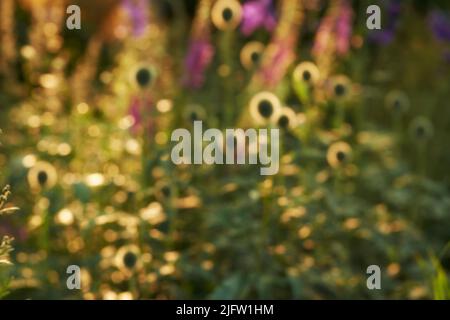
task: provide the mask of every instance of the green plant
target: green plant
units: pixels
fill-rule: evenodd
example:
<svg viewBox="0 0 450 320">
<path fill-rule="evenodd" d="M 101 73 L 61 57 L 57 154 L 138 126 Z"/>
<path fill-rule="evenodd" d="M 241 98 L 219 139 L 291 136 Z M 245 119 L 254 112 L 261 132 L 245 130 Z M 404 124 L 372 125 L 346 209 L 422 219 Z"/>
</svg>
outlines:
<svg viewBox="0 0 450 320">
<path fill-rule="evenodd" d="M 4 297 L 8 293 L 9 277 L 9 268 L 12 264 L 9 258 L 9 254 L 13 249 L 12 244 L 13 238 L 7 235 L 3 235 L 0 242 L 0 298 Z M 3 188 L 3 189 L 0 195 L 0 216 L 8 215 L 13 213 L 19 209 L 16 207 L 6 207 L 7 202 L 9 197 L 11 193 L 9 184 Z"/>
</svg>

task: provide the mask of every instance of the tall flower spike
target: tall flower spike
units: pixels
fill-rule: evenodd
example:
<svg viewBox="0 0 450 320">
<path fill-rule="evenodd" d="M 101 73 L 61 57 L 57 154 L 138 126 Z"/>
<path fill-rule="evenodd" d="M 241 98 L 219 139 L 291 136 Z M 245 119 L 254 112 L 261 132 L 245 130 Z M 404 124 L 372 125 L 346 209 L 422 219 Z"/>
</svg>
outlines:
<svg viewBox="0 0 450 320">
<path fill-rule="evenodd" d="M 145 95 L 141 97 L 132 96 L 128 111 L 133 120 L 133 123 L 130 129 L 132 133 L 136 135 L 146 129 L 148 136 L 151 137 L 153 133 L 154 125 L 153 120 L 147 116 L 152 112 L 153 102 L 151 98 Z"/>
<path fill-rule="evenodd" d="M 350 47 L 350 42 L 352 31 L 352 27 L 353 13 L 352 8 L 348 0 L 338 0 L 334 2 L 331 2 L 326 14 L 319 26 L 315 39 L 312 51 L 312 54 L 316 60 L 320 70 L 326 75 L 331 72 L 332 62 L 335 55 L 339 55 L 341 56 L 347 54 Z"/>
<path fill-rule="evenodd" d="M 279 83 L 286 73 L 291 64 L 295 61 L 296 57 L 295 49 L 298 41 L 300 28 L 303 20 L 303 8 L 302 1 L 294 0 L 284 0 L 281 5 L 280 19 L 270 43 L 265 50 L 263 55 L 260 69 L 255 75 L 254 81 L 260 85 L 272 87 Z"/>
<path fill-rule="evenodd" d="M 340 9 L 340 13 L 337 19 L 336 28 L 336 50 L 338 55 L 342 56 L 347 54 L 350 48 L 350 43 L 352 32 L 353 10 L 348 0 L 344 0 L 341 5 Z"/>
<path fill-rule="evenodd" d="M 130 20 L 132 24 L 133 34 L 138 37 L 142 35 L 147 27 L 149 23 L 149 0 L 122 0 L 122 6 L 125 10 L 129 16 Z"/>
<path fill-rule="evenodd" d="M 270 32 L 274 30 L 276 26 L 275 9 L 272 0 L 249 0 L 244 3 L 243 8 L 243 15 L 241 27 L 241 32 L 246 36 L 250 35 L 258 29 L 263 28 Z"/>
<path fill-rule="evenodd" d="M 204 75 L 205 71 L 210 64 L 214 55 L 214 48 L 210 42 L 210 14 L 213 1 L 211 0 L 201 0 L 198 6 L 196 16 L 194 20 L 187 54 L 185 58 L 185 73 L 182 81 L 184 86 L 193 89 L 197 89 L 203 86 L 204 80 Z"/>
</svg>

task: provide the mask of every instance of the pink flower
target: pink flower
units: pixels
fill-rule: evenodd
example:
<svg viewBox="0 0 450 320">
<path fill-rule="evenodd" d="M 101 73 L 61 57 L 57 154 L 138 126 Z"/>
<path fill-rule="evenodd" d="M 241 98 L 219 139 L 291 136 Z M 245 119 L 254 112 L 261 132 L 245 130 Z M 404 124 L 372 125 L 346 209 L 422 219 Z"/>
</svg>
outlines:
<svg viewBox="0 0 450 320">
<path fill-rule="evenodd" d="M 260 28 L 264 27 L 268 31 L 272 31 L 276 25 L 276 21 L 274 13 L 274 8 L 271 0 L 251 0 L 246 2 L 243 6 L 243 16 L 241 28 L 242 33 L 247 36 L 251 35 L 254 31 Z"/>
<path fill-rule="evenodd" d="M 336 27 L 336 48 L 337 54 L 342 56 L 347 54 L 350 48 L 350 43 L 352 32 L 352 26 L 353 12 L 351 7 L 348 1 L 344 0 L 342 3 L 339 14 L 337 18 Z"/>
<path fill-rule="evenodd" d="M 338 6 L 332 9 L 332 11 L 324 17 L 320 24 L 319 28 L 316 34 L 315 40 L 312 51 L 314 55 L 319 55 L 328 47 L 328 43 L 333 39 L 335 39 L 335 49 L 337 54 L 341 56 L 347 54 L 350 48 L 350 45 L 352 33 L 352 27 L 353 13 L 352 8 L 348 0 L 341 0 Z"/>
<path fill-rule="evenodd" d="M 208 40 L 204 39 L 194 39 L 190 44 L 187 55 L 185 61 L 185 74 L 183 80 L 183 84 L 187 87 L 194 89 L 198 89 L 203 85 L 205 78 L 205 71 L 210 64 L 214 55 L 214 47 L 210 44 Z"/>
</svg>

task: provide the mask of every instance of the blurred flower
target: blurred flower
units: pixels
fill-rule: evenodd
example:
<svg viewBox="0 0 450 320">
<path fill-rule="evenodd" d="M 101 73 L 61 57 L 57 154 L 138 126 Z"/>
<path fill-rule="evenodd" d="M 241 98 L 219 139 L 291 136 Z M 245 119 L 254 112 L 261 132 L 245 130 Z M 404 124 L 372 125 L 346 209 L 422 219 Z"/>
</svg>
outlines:
<svg viewBox="0 0 450 320">
<path fill-rule="evenodd" d="M 190 42 L 187 55 L 185 59 L 185 72 L 183 80 L 183 84 L 188 87 L 193 89 L 197 89 L 203 86 L 204 80 L 205 80 L 204 75 L 206 69 L 210 64 L 214 55 L 214 48 L 207 39 L 199 38 L 201 39 L 194 39 Z"/>
<path fill-rule="evenodd" d="M 31 188 L 35 190 L 39 190 L 48 188 L 52 188 L 57 182 L 57 174 L 56 170 L 50 163 L 46 162 L 37 162 L 28 172 L 27 179 L 28 177 L 28 182 Z"/>
<path fill-rule="evenodd" d="M 153 84 L 155 76 L 155 72 L 153 67 L 149 65 L 141 65 L 139 66 L 133 70 L 132 77 L 133 80 L 138 87 L 142 89 L 147 88 Z"/>
<path fill-rule="evenodd" d="M 248 36 L 258 29 L 263 27 L 269 32 L 273 31 L 276 25 L 275 11 L 274 6 L 271 0 L 249 0 L 244 3 L 243 8 L 243 17 L 242 19 L 241 30 L 244 35 Z"/>
<path fill-rule="evenodd" d="M 129 108 L 129 114 L 131 117 L 131 131 L 136 135 L 140 129 L 141 130 L 144 124 L 144 120 L 146 115 L 150 114 L 153 107 L 152 101 L 150 98 L 146 98 L 142 99 L 135 96 L 131 98 L 131 102 Z M 149 134 L 151 133 L 152 128 L 151 121 L 148 126 Z"/>
<path fill-rule="evenodd" d="M 240 3 L 236 0 L 218 0 L 215 4 L 212 9 L 212 21 L 217 28 L 221 30 L 230 30 L 234 29 L 238 26 L 241 21 L 242 15 L 242 9 Z"/>
<path fill-rule="evenodd" d="M 139 248 L 135 245 L 127 245 L 118 249 L 116 255 L 114 259 L 116 267 L 120 270 L 127 274 L 128 274 L 141 267 L 140 252 Z"/>
<path fill-rule="evenodd" d="M 129 16 L 132 24 L 133 30 L 133 34 L 136 36 L 141 36 L 145 31 L 149 23 L 149 4 L 150 0 L 122 0 L 122 5 L 125 10 Z"/>
<path fill-rule="evenodd" d="M 132 122 L 133 122 L 131 127 L 135 134 L 136 134 L 139 126 L 141 122 L 140 105 L 139 100 L 137 97 L 133 97 L 129 107 L 129 113 L 133 120 Z"/>
<path fill-rule="evenodd" d="M 157 183 L 156 181 L 154 193 L 157 200 L 161 202 L 168 201 L 166 200 L 170 199 L 173 193 L 171 186 L 167 181 L 163 180 L 159 180 Z"/>
<path fill-rule="evenodd" d="M 450 21 L 447 15 L 442 12 L 443 11 L 437 10 L 433 10 L 429 15 L 428 19 L 428 23 L 433 33 L 437 40 L 444 42 L 450 42 Z"/>
<path fill-rule="evenodd" d="M 295 82 L 296 81 L 303 82 L 311 84 L 316 84 L 318 81 L 320 77 L 320 72 L 318 68 L 314 63 L 310 62 L 303 62 L 296 66 L 296 67 L 293 72 L 293 77 Z"/>
<path fill-rule="evenodd" d="M 416 118 L 411 122 L 410 127 L 410 133 L 413 139 L 414 139 L 419 142 L 425 141 L 430 139 L 433 136 L 434 132 L 433 124 L 431 122 L 428 118 L 421 116 Z"/>
<path fill-rule="evenodd" d="M 280 112 L 276 120 L 276 125 L 281 128 L 284 129 L 291 129 L 296 127 L 297 123 L 297 116 L 295 112 L 291 108 L 287 107 L 283 107 Z"/>
<path fill-rule="evenodd" d="M 277 96 L 270 92 L 260 92 L 253 97 L 250 102 L 250 113 L 254 120 L 259 124 L 265 124 L 276 118 L 281 110 L 281 104 Z"/>
<path fill-rule="evenodd" d="M 333 3 L 328 11 L 327 15 L 322 19 L 315 37 L 314 43 L 312 51 L 314 56 L 320 55 L 327 51 L 331 43 L 335 40 L 335 45 L 334 49 L 337 54 L 342 56 L 348 53 L 350 46 L 352 31 L 353 9 L 347 0 L 340 0 Z"/>
<path fill-rule="evenodd" d="M 343 75 L 339 75 L 331 78 L 330 81 L 329 91 L 330 96 L 338 100 L 344 100 L 350 96 L 351 92 L 351 82 L 349 78 L 347 76 Z"/>
<path fill-rule="evenodd" d="M 268 45 L 265 57 L 265 61 L 270 61 L 261 71 L 261 73 L 264 83 L 270 86 L 275 86 L 284 76 L 288 68 L 295 59 L 295 54 L 292 45 L 292 41 L 283 39 L 279 39 Z"/>
<path fill-rule="evenodd" d="M 391 30 L 385 29 L 387 30 L 379 30 L 375 31 L 370 34 L 369 39 L 373 42 L 378 43 L 376 44 L 386 45 L 390 44 L 394 39 L 395 35 L 395 32 Z"/>
<path fill-rule="evenodd" d="M 299 34 L 303 20 L 303 2 L 294 0 L 287 0 L 280 3 L 280 15 L 278 23 L 274 32 L 270 43 L 267 47 L 262 58 L 261 66 L 254 78 L 257 84 L 267 87 L 275 87 L 282 80 L 289 68 L 296 58 L 296 49 L 299 38 Z"/>
<path fill-rule="evenodd" d="M 331 145 L 328 150 L 327 155 L 327 161 L 331 167 L 336 168 L 349 161 L 350 161 L 352 154 L 352 150 L 349 144 L 348 144 L 344 142 L 336 142 Z"/>
<path fill-rule="evenodd" d="M 338 54 L 342 56 L 347 54 L 349 50 L 352 31 L 353 9 L 349 1 L 345 0 L 341 3 L 340 13 L 337 19 L 336 26 L 336 50 Z"/>
<path fill-rule="evenodd" d="M 400 113 L 401 114 L 407 112 L 410 106 L 410 102 L 409 98 L 406 93 L 403 92 L 398 90 L 394 90 L 389 93 L 386 97 L 385 102 L 387 108 L 392 111 L 396 113 Z"/>
<path fill-rule="evenodd" d="M 250 70 L 254 69 L 255 67 L 259 65 L 260 59 L 264 49 L 264 44 L 258 41 L 251 41 L 245 45 L 241 51 L 240 56 L 241 63 L 244 67 L 245 69 Z"/>
<path fill-rule="evenodd" d="M 206 120 L 207 115 L 205 110 L 201 105 L 195 104 L 188 104 L 184 109 L 183 114 L 184 118 L 188 123 L 192 123 L 195 121 L 201 120 L 202 121 Z"/>
</svg>

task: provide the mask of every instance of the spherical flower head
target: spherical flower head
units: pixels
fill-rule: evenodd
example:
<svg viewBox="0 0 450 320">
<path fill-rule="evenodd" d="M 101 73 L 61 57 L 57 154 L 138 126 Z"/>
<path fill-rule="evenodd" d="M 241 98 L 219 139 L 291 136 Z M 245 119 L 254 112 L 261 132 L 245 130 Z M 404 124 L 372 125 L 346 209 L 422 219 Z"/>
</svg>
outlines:
<svg viewBox="0 0 450 320">
<path fill-rule="evenodd" d="M 140 63 L 135 67 L 131 69 L 130 78 L 131 84 L 140 90 L 144 90 L 151 87 L 155 83 L 156 73 L 155 68 L 150 64 L 144 63 Z"/>
<path fill-rule="evenodd" d="M 319 81 L 320 77 L 320 72 L 318 68 L 314 63 L 306 61 L 301 63 L 297 65 L 293 72 L 293 80 L 296 82 L 309 83 L 307 84 L 313 85 L 317 83 Z"/>
<path fill-rule="evenodd" d="M 240 58 L 241 62 L 245 69 L 249 70 L 253 70 L 257 65 L 258 67 L 264 48 L 264 44 L 260 42 L 256 41 L 251 41 L 245 45 L 241 51 L 240 56 Z"/>
<path fill-rule="evenodd" d="M 127 245 L 120 248 L 117 252 L 115 258 L 115 264 L 117 268 L 126 274 L 129 275 L 134 271 L 142 266 L 142 263 L 140 259 L 141 254 L 139 248 L 134 245 Z"/>
<path fill-rule="evenodd" d="M 398 90 L 394 90 L 390 92 L 389 92 L 385 100 L 386 107 L 391 111 L 397 114 L 401 114 L 405 113 L 409 110 L 410 106 L 410 101 L 408 95 L 402 91 Z"/>
<path fill-rule="evenodd" d="M 263 91 L 257 94 L 251 99 L 250 104 L 250 113 L 255 122 L 259 124 L 266 124 L 272 122 L 272 123 L 277 119 L 279 114 L 281 110 L 281 104 L 277 96 L 270 92 Z"/>
<path fill-rule="evenodd" d="M 352 149 L 350 145 L 345 142 L 334 142 L 329 148 L 327 152 L 327 161 L 331 167 L 336 168 L 337 168 L 350 161 L 352 156 Z"/>
<path fill-rule="evenodd" d="M 241 21 L 242 15 L 242 8 L 240 4 L 237 0 L 218 0 L 212 9 L 212 22 L 218 29 L 223 30 L 232 30 L 236 28 Z"/>
<path fill-rule="evenodd" d="M 136 73 L 136 80 L 140 87 L 147 87 L 152 81 L 153 76 L 150 70 L 145 68 L 140 68 Z"/>
<path fill-rule="evenodd" d="M 251 0 L 244 3 L 243 8 L 243 15 L 241 27 L 241 31 L 245 36 L 249 36 L 259 28 L 264 28 L 269 32 L 273 31 L 276 26 L 275 10 L 273 5 L 272 0 Z"/>
<path fill-rule="evenodd" d="M 195 104 L 189 104 L 184 108 L 183 115 L 185 121 L 189 123 L 193 123 L 195 121 L 204 121 L 207 119 L 207 115 L 206 111 L 201 105 Z"/>
<path fill-rule="evenodd" d="M 333 76 L 329 81 L 328 86 L 329 96 L 337 101 L 345 101 L 351 97 L 352 91 L 352 85 L 351 81 L 347 76 L 343 75 L 336 75 L 338 76 Z"/>
<path fill-rule="evenodd" d="M 418 142 L 423 142 L 427 141 L 433 137 L 434 133 L 434 129 L 433 125 L 429 119 L 421 116 L 414 119 L 411 124 L 409 129 L 411 134 L 412 138 L 413 139 Z"/>
<path fill-rule="evenodd" d="M 297 116 L 293 109 L 292 109 L 288 107 L 283 107 L 277 117 L 275 121 L 275 123 L 280 129 L 287 130 L 292 129 L 296 127 L 298 123 L 297 118 Z"/>
<path fill-rule="evenodd" d="M 52 188 L 56 184 L 57 180 L 57 173 L 55 168 L 50 163 L 41 161 L 43 162 L 37 162 L 29 171 L 27 176 L 30 187 L 34 190 L 39 190 Z"/>
</svg>

